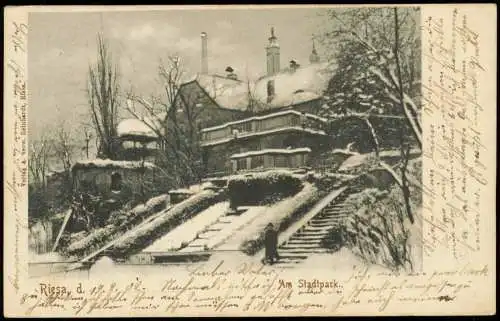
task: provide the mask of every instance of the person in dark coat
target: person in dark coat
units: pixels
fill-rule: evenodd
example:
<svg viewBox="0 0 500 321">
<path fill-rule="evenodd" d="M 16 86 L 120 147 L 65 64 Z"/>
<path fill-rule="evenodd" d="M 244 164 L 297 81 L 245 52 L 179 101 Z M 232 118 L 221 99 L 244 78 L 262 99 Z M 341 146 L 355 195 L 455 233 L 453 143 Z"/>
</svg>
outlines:
<svg viewBox="0 0 500 321">
<path fill-rule="evenodd" d="M 279 260 L 279 256 L 277 250 L 277 243 L 278 241 L 277 236 L 277 232 L 274 228 L 273 224 L 269 223 L 266 228 L 265 231 L 265 262 L 272 264 L 276 261 Z"/>
</svg>

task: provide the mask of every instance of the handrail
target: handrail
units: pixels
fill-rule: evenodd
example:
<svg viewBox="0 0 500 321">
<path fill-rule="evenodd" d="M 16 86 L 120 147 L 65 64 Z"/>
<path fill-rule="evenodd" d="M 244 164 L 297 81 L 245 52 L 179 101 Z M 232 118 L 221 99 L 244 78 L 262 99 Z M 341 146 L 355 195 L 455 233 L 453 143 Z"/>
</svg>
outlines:
<svg viewBox="0 0 500 321">
<path fill-rule="evenodd" d="M 289 131 L 297 131 L 316 135 L 327 136 L 326 132 L 323 129 L 312 126 L 303 126 L 290 124 L 288 125 L 281 125 L 271 128 L 250 131 L 240 132 L 236 138 L 235 138 L 234 134 L 229 134 L 222 137 L 213 139 L 211 138 L 202 138 L 201 141 L 202 146 L 222 144 L 238 139 L 249 138 L 247 137 L 261 136 L 280 132 Z"/>
<path fill-rule="evenodd" d="M 73 210 L 71 208 L 66 211 L 66 214 L 64 219 L 63 224 L 62 224 L 57 237 L 54 243 L 52 250 L 52 252 L 55 252 L 57 248 L 61 237 L 72 214 Z"/>
<path fill-rule="evenodd" d="M 307 113 L 303 114 L 295 110 L 287 110 L 265 115 L 259 116 L 254 116 L 239 120 L 228 122 L 220 125 L 204 128 L 202 129 L 202 133 L 215 131 L 227 128 L 231 126 L 238 125 L 255 121 L 260 121 L 275 118 L 282 116 L 291 115 L 300 116 L 304 115 L 305 117 L 315 121 L 326 122 L 326 119 L 312 114 Z"/>
</svg>

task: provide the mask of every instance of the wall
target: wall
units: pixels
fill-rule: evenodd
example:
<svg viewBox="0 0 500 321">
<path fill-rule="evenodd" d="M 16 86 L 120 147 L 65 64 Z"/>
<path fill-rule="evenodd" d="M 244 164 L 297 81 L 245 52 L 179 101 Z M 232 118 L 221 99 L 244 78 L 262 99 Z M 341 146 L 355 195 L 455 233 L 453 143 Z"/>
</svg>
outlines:
<svg viewBox="0 0 500 321">
<path fill-rule="evenodd" d="M 161 191 L 157 190 L 157 186 L 161 186 L 160 177 L 158 174 L 158 170 L 154 170 L 149 168 L 145 168 L 144 178 L 141 173 L 142 168 L 136 169 L 110 168 L 86 168 L 82 169 L 74 170 L 74 182 L 76 190 L 81 190 L 82 181 L 89 182 L 96 192 L 102 195 L 109 193 L 111 186 L 111 175 L 116 172 L 122 177 L 122 186 L 133 193 L 141 194 L 141 182 L 144 181 L 148 186 L 152 186 L 151 196 L 157 195 Z"/>
<path fill-rule="evenodd" d="M 293 106 L 293 109 L 300 112 L 304 112 L 316 115 L 318 115 L 321 108 L 322 103 L 323 103 L 321 99 L 317 99 L 317 100 L 310 101 Z"/>
<path fill-rule="evenodd" d="M 249 115 L 247 112 L 222 108 L 215 103 L 196 82 L 193 82 L 182 86 L 180 93 L 183 99 L 179 99 L 177 103 L 177 109 L 181 108 L 184 112 L 176 112 L 175 118 L 179 123 L 183 123 L 187 125 L 190 121 L 195 121 L 197 129 L 219 125 L 223 123 L 238 120 L 246 117 Z M 195 107 L 199 102 L 203 107 Z"/>
</svg>

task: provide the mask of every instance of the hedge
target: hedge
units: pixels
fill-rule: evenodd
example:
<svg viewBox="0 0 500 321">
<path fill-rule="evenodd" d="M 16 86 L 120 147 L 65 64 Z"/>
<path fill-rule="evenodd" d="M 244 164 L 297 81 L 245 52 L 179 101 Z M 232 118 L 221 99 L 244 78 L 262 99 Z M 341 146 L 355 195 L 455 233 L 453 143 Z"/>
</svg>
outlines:
<svg viewBox="0 0 500 321">
<path fill-rule="evenodd" d="M 153 198 L 144 204 L 139 205 L 128 211 L 119 210 L 111 214 L 106 226 L 93 231 L 86 237 L 70 244 L 64 251 L 63 249 L 65 255 L 78 257 L 86 255 L 97 249 L 114 238 L 122 234 L 132 226 L 139 224 L 141 221 L 150 216 L 165 208 L 165 203 L 168 198 L 167 193 Z"/>
<path fill-rule="evenodd" d="M 254 255 L 261 249 L 264 247 L 265 235 L 265 229 L 268 224 L 271 223 L 278 228 L 278 232 L 281 232 L 285 230 L 302 217 L 324 196 L 325 192 L 319 190 L 314 186 L 309 184 L 304 187 L 305 188 L 293 197 L 283 200 L 271 208 L 273 209 L 267 213 L 273 214 L 260 218 L 258 218 L 252 226 L 250 226 L 245 239 L 240 246 L 240 250 L 249 255 Z"/>
<path fill-rule="evenodd" d="M 233 176 L 228 182 L 228 195 L 232 209 L 241 206 L 255 206 L 269 204 L 290 196 L 295 194 L 301 190 L 303 186 L 300 178 L 287 171 L 269 171 L 267 172 Z"/>
</svg>

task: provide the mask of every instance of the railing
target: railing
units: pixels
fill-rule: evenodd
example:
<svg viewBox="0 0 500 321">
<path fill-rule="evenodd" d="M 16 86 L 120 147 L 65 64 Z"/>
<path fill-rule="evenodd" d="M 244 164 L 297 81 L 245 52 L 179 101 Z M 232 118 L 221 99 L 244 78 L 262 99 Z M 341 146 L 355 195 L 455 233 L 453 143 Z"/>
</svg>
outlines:
<svg viewBox="0 0 500 321">
<path fill-rule="evenodd" d="M 291 110 L 289 111 L 281 112 L 263 116 L 258 116 L 224 124 L 223 125 L 204 129 L 202 132 L 202 137 L 201 141 L 202 145 L 226 142 L 236 138 L 251 136 L 255 134 L 270 133 L 281 129 L 286 130 L 293 129 L 306 131 L 319 134 L 324 134 L 324 119 L 310 114 L 302 114 L 296 111 Z"/>
</svg>

